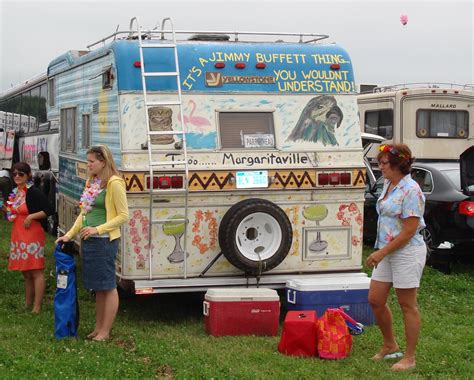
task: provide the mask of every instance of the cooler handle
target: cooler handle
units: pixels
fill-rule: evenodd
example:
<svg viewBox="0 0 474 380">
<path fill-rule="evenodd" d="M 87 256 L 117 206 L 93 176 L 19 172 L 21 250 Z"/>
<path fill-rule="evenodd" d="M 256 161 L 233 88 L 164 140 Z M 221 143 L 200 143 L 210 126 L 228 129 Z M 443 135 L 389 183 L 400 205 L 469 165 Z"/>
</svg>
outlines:
<svg viewBox="0 0 474 380">
<path fill-rule="evenodd" d="M 203 314 L 204 316 L 208 316 L 209 315 L 210 305 L 208 301 L 203 301 Z"/>
<path fill-rule="evenodd" d="M 289 303 L 296 304 L 296 292 L 295 290 L 287 289 L 287 302 Z M 292 298 L 292 294 L 293 292 L 293 296 Z"/>
</svg>

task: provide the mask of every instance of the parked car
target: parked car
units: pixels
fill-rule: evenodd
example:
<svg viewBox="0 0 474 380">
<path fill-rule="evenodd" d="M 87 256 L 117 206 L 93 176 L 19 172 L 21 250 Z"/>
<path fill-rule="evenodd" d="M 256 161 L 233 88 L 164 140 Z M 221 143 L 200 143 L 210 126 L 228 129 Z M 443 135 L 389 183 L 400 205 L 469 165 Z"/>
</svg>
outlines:
<svg viewBox="0 0 474 380">
<path fill-rule="evenodd" d="M 424 216 L 426 227 L 422 233 L 428 248 L 428 257 L 441 243 L 448 242 L 453 244 L 455 248 L 467 248 L 474 251 L 474 146 L 467 150 L 461 155 L 460 163 L 435 162 L 431 163 L 415 163 L 412 168 L 411 175 L 419 184 L 426 198 L 426 203 Z M 375 206 L 383 188 L 383 177 L 379 177 L 375 182 L 369 183 L 365 196 L 364 217 L 364 241 L 368 243 L 374 242 L 376 237 L 378 216 Z"/>
</svg>

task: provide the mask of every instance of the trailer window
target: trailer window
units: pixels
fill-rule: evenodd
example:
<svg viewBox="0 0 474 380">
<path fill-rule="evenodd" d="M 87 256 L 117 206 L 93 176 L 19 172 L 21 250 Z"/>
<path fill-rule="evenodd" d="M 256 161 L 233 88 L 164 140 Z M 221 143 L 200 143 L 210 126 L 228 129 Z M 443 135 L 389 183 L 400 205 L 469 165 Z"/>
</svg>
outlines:
<svg viewBox="0 0 474 380">
<path fill-rule="evenodd" d="M 417 137 L 424 138 L 451 138 L 466 139 L 468 136 L 468 129 L 469 117 L 467 111 L 450 111 L 428 110 L 418 110 L 416 116 L 417 121 L 416 128 Z"/>
<path fill-rule="evenodd" d="M 54 107 L 56 102 L 55 101 L 56 92 L 55 89 L 55 78 L 52 78 L 48 79 L 48 103 L 49 107 Z"/>
<path fill-rule="evenodd" d="M 393 138 L 393 109 L 383 109 L 385 110 L 365 111 L 365 121 L 364 132 L 379 135 L 388 139 Z"/>
<path fill-rule="evenodd" d="M 112 87 L 113 76 L 111 67 L 109 67 L 105 69 L 102 74 L 102 88 L 105 89 L 111 89 Z"/>
<path fill-rule="evenodd" d="M 86 149 L 90 147 L 91 135 L 91 123 L 90 114 L 82 114 L 82 143 L 81 147 Z"/>
<path fill-rule="evenodd" d="M 274 125 L 273 116 L 273 112 L 219 112 L 219 127 L 221 146 L 224 149 L 234 149 L 238 148 L 261 149 L 275 148 Z"/>
<path fill-rule="evenodd" d="M 75 145 L 76 123 L 76 107 L 67 108 L 61 109 L 60 116 L 61 145 L 61 150 L 65 152 L 75 152 Z"/>
</svg>

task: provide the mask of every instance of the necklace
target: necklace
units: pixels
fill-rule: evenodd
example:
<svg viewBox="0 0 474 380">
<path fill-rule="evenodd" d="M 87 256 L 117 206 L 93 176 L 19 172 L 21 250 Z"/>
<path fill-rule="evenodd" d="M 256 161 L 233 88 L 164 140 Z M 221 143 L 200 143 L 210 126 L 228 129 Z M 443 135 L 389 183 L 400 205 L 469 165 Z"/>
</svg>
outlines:
<svg viewBox="0 0 474 380">
<path fill-rule="evenodd" d="M 12 222 L 17 218 L 18 209 L 26 200 L 26 190 L 32 186 L 32 182 L 28 181 L 22 189 L 18 189 L 18 187 L 14 188 L 10 194 L 8 199 L 6 203 L 6 212 L 7 220 Z"/>
<path fill-rule="evenodd" d="M 104 190 L 100 188 L 101 182 L 100 178 L 94 177 L 86 186 L 81 196 L 79 206 L 84 215 L 91 211 L 93 206 L 95 202 L 96 197 Z"/>
</svg>

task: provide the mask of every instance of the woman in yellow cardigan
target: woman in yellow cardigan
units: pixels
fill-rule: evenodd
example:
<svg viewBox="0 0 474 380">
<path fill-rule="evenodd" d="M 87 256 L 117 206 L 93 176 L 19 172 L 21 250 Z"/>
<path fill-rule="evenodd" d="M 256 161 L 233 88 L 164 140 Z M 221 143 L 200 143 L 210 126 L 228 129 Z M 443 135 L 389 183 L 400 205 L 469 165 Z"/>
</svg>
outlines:
<svg viewBox="0 0 474 380">
<path fill-rule="evenodd" d="M 68 242 L 79 232 L 81 239 L 81 259 L 83 284 L 86 289 L 96 291 L 96 322 L 94 330 L 86 337 L 96 341 L 102 341 L 109 338 L 111 328 L 117 313 L 119 304 L 115 275 L 115 259 L 117 254 L 120 235 L 120 226 L 128 220 L 129 214 L 124 180 L 120 176 L 110 150 L 107 146 L 97 145 L 87 150 L 87 165 L 89 176 L 83 193 L 80 200 L 81 211 L 72 228 L 63 236 L 57 239 L 56 243 Z"/>
</svg>

